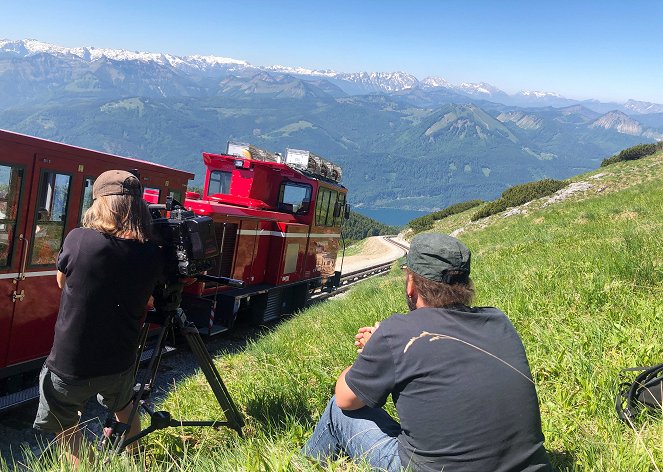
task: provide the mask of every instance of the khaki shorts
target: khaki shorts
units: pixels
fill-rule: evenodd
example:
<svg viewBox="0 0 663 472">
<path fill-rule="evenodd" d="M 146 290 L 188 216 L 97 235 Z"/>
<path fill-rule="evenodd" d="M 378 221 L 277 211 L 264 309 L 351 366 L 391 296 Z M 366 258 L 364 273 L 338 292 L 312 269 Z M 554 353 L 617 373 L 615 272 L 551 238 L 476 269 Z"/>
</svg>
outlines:
<svg viewBox="0 0 663 472">
<path fill-rule="evenodd" d="M 33 425 L 35 429 L 46 432 L 58 433 L 77 425 L 80 418 L 80 414 L 89 400 L 96 395 L 99 403 L 111 412 L 115 412 L 124 408 L 131 400 L 135 383 L 134 368 L 122 373 L 85 379 L 65 380 L 44 366 L 40 374 L 40 396 L 37 414 Z"/>
</svg>

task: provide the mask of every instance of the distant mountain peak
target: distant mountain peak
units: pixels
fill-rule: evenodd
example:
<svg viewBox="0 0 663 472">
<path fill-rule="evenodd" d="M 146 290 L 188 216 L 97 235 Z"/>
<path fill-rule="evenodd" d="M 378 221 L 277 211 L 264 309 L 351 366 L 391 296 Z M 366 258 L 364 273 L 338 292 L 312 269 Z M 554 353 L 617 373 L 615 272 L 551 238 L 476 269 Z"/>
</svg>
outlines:
<svg viewBox="0 0 663 472">
<path fill-rule="evenodd" d="M 592 128 L 602 128 L 615 130 L 620 133 L 638 136 L 642 134 L 643 130 L 641 124 L 624 113 L 618 110 L 614 110 L 605 114 L 593 122 L 590 126 Z"/>
<path fill-rule="evenodd" d="M 538 99 L 545 98 L 564 98 L 559 94 L 554 92 L 536 91 L 531 91 L 523 90 L 517 94 L 524 97 L 529 97 Z"/>
<path fill-rule="evenodd" d="M 273 65 L 271 66 L 266 66 L 262 67 L 262 69 L 275 72 L 288 74 L 299 75 L 304 75 L 326 77 L 334 77 L 338 75 L 338 73 L 334 71 L 329 69 L 325 70 L 317 70 L 299 67 L 294 67 L 279 65 Z"/>
<path fill-rule="evenodd" d="M 430 76 L 432 77 L 427 77 L 421 81 L 422 86 L 426 88 L 436 88 L 440 87 L 449 88 L 453 88 L 453 84 L 441 77 L 436 77 Z"/>
<path fill-rule="evenodd" d="M 464 82 L 457 86 L 458 89 L 471 94 L 493 96 L 491 95 L 502 94 L 505 93 L 493 85 L 484 82 L 476 83 L 468 83 Z"/>
<path fill-rule="evenodd" d="M 638 101 L 631 99 L 624 104 L 624 108 L 630 111 L 641 114 L 650 113 L 663 113 L 663 105 L 649 102 Z"/>
</svg>

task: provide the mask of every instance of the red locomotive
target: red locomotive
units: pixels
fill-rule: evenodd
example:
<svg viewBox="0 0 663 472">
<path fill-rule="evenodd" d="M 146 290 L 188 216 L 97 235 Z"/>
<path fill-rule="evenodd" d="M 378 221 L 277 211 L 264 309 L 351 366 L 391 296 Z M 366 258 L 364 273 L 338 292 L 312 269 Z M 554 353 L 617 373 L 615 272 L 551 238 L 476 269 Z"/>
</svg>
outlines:
<svg viewBox="0 0 663 472">
<path fill-rule="evenodd" d="M 221 252 L 210 274 L 244 280 L 245 286 L 239 289 L 208 283 L 196 283 L 187 287 L 183 305 L 189 318 L 212 334 L 230 328 L 240 316 L 257 323 L 273 319 L 304 306 L 311 291 L 319 287 L 332 286 L 339 276 L 335 269 L 342 220 L 347 213 L 346 190 L 340 183 L 340 168 L 307 151 L 288 150 L 285 159 L 250 146 L 230 143 L 226 154 L 202 154 L 207 168 L 203 195 L 185 191 L 192 174 L 160 165 L 84 149 L 0 130 L 0 396 L 0 410 L 35 397 L 35 388 L 23 390 L 50 350 L 60 294 L 55 281 L 55 260 L 65 235 L 80 224 L 82 214 L 90 206 L 92 183 L 100 173 L 113 168 L 138 169 L 145 189 L 144 198 L 150 203 L 162 203 L 170 195 L 193 211 L 213 218 Z"/>
<path fill-rule="evenodd" d="M 341 224 L 347 210 L 345 188 L 339 184 L 341 169 L 309 152 L 289 149 L 284 159 L 249 146 L 229 143 L 227 154 L 202 154 L 207 170 L 203 195 L 188 193 L 184 206 L 198 214 L 213 217 L 222 254 L 210 274 L 244 281 L 245 288 L 231 289 L 213 284 L 200 284 L 196 287 L 199 301 L 206 300 L 212 304 L 209 309 L 195 310 L 191 305 L 197 301 L 191 296 L 183 302 L 190 318 L 203 327 L 206 314 L 213 317 L 212 332 L 231 327 L 240 313 L 257 323 L 270 320 L 303 307 L 311 291 L 322 286 L 332 287 L 339 274 L 334 271 L 339 248 Z"/>
</svg>

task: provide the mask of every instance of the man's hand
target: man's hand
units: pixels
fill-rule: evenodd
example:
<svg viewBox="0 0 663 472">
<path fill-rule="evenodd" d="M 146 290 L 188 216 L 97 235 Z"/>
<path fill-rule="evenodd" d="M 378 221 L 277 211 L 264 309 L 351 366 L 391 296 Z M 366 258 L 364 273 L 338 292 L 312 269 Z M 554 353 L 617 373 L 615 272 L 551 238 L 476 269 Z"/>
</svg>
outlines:
<svg viewBox="0 0 663 472">
<path fill-rule="evenodd" d="M 374 326 L 368 327 L 362 327 L 358 329 L 358 332 L 355 337 L 355 346 L 357 346 L 357 352 L 360 353 L 362 352 L 364 347 L 372 335 L 379 325 L 378 321 Z"/>
</svg>

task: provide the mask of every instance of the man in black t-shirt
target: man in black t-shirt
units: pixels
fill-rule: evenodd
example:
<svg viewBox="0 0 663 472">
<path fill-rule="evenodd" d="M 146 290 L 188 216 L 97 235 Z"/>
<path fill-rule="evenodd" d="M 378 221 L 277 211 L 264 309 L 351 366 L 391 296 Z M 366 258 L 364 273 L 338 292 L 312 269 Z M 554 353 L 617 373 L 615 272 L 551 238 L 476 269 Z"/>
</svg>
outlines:
<svg viewBox="0 0 663 472">
<path fill-rule="evenodd" d="M 457 239 L 441 234 L 421 234 L 413 239 L 407 258 L 406 298 L 411 312 L 407 315 L 393 315 L 374 327 L 360 328 L 356 338 L 359 354 L 354 364 L 343 371 L 337 380 L 335 393 L 303 451 L 306 455 L 323 461 L 339 454 L 345 454 L 356 460 L 365 460 L 375 469 L 394 471 L 404 468 L 417 471 L 549 471 L 551 467 L 544 446 L 537 395 L 521 340 L 508 318 L 495 307 L 469 307 L 474 292 L 470 278 L 470 251 Z M 390 394 L 401 422 L 396 421 L 382 409 Z"/>
<path fill-rule="evenodd" d="M 151 216 L 143 199 L 140 181 L 126 171 L 108 171 L 99 176 L 93 186 L 93 203 L 84 216 L 82 228 L 73 229 L 67 236 L 57 259 L 57 282 L 62 290 L 58 316 L 55 326 L 54 344 L 40 375 L 40 401 L 34 427 L 42 431 L 56 433 L 58 441 L 69 448 L 71 463 L 79 464 L 82 436 L 78 428 L 80 413 L 89 399 L 96 396 L 101 404 L 116 414 L 118 421 L 126 422 L 130 414 L 134 382 L 134 374 L 141 322 L 149 298 L 161 274 L 162 268 L 160 250 L 149 238 Z M 128 436 L 141 430 L 137 414 Z"/>
</svg>

